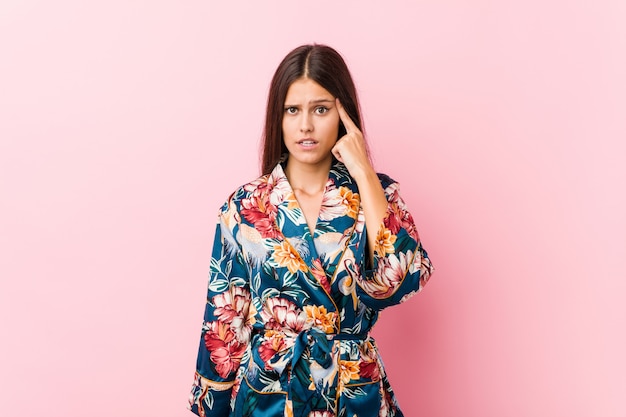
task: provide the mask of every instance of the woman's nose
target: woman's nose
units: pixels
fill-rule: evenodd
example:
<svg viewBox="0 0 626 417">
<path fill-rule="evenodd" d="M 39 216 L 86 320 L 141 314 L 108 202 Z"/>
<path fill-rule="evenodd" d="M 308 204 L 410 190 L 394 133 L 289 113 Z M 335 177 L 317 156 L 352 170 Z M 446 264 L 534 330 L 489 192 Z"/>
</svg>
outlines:
<svg viewBox="0 0 626 417">
<path fill-rule="evenodd" d="M 300 122 L 300 130 L 303 132 L 309 132 L 313 130 L 313 126 L 312 121 L 310 115 L 303 113 Z"/>
</svg>

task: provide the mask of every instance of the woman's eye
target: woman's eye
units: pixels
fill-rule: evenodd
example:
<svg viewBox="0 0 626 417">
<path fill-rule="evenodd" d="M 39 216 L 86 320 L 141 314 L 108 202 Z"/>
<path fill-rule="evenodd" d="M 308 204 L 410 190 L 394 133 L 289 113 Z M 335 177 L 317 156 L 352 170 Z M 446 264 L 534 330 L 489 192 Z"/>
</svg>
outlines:
<svg viewBox="0 0 626 417">
<path fill-rule="evenodd" d="M 323 114 L 327 112 L 328 112 L 329 109 L 325 107 L 321 106 L 315 109 L 315 112 L 318 114 Z"/>
<path fill-rule="evenodd" d="M 285 110 L 286 113 L 289 114 L 295 114 L 297 112 L 297 108 L 295 107 L 287 107 Z"/>
</svg>

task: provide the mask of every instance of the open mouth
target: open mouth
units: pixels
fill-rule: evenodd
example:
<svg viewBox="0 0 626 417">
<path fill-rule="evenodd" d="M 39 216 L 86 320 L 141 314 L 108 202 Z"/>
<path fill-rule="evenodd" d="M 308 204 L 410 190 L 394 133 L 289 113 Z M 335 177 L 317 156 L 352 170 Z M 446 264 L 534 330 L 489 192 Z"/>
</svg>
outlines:
<svg viewBox="0 0 626 417">
<path fill-rule="evenodd" d="M 318 143 L 316 141 L 312 139 L 304 139 L 297 142 L 297 143 L 303 146 L 312 146 Z"/>
</svg>

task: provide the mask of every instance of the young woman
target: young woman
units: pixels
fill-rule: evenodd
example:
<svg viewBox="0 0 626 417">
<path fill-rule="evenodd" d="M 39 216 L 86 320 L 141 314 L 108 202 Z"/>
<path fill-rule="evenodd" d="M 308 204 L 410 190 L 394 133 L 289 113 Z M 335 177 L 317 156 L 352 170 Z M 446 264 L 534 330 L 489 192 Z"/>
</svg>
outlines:
<svg viewBox="0 0 626 417">
<path fill-rule="evenodd" d="M 355 87 L 345 62 L 334 49 L 321 45 L 304 45 L 288 53 L 273 76 L 268 100 L 261 177 L 237 189 L 221 207 L 212 255 L 207 300 L 194 384 L 190 397 L 189 409 L 200 416 L 273 416 L 353 417 L 402 416 L 387 378 L 376 345 L 369 333 L 382 308 L 403 302 L 425 285 L 433 269 L 419 239 L 415 224 L 398 193 L 398 184 L 384 174 L 376 174 L 369 160 Z"/>
</svg>

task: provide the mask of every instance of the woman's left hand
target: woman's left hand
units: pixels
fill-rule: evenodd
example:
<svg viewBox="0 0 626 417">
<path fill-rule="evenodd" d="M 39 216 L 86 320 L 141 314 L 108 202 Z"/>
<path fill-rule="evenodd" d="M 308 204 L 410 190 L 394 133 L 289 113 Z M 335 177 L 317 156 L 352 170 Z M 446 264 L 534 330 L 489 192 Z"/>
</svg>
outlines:
<svg viewBox="0 0 626 417">
<path fill-rule="evenodd" d="M 332 150 L 333 155 L 346 166 L 350 174 L 356 181 L 360 198 L 360 203 L 364 215 L 366 228 L 374 231 L 367 234 L 370 259 L 374 259 L 374 251 L 377 245 L 377 233 L 380 228 L 388 207 L 388 203 L 380 181 L 369 160 L 366 145 L 362 133 L 350 118 L 338 99 L 336 99 L 336 105 L 341 119 L 346 129 L 346 135 L 339 139 Z"/>
<path fill-rule="evenodd" d="M 341 120 L 347 132 L 343 137 L 339 138 L 332 150 L 333 155 L 346 166 L 351 176 L 356 180 L 365 176 L 373 170 L 368 157 L 366 145 L 362 133 L 352 120 L 345 110 L 340 101 L 336 98 L 336 106 Z"/>
</svg>

